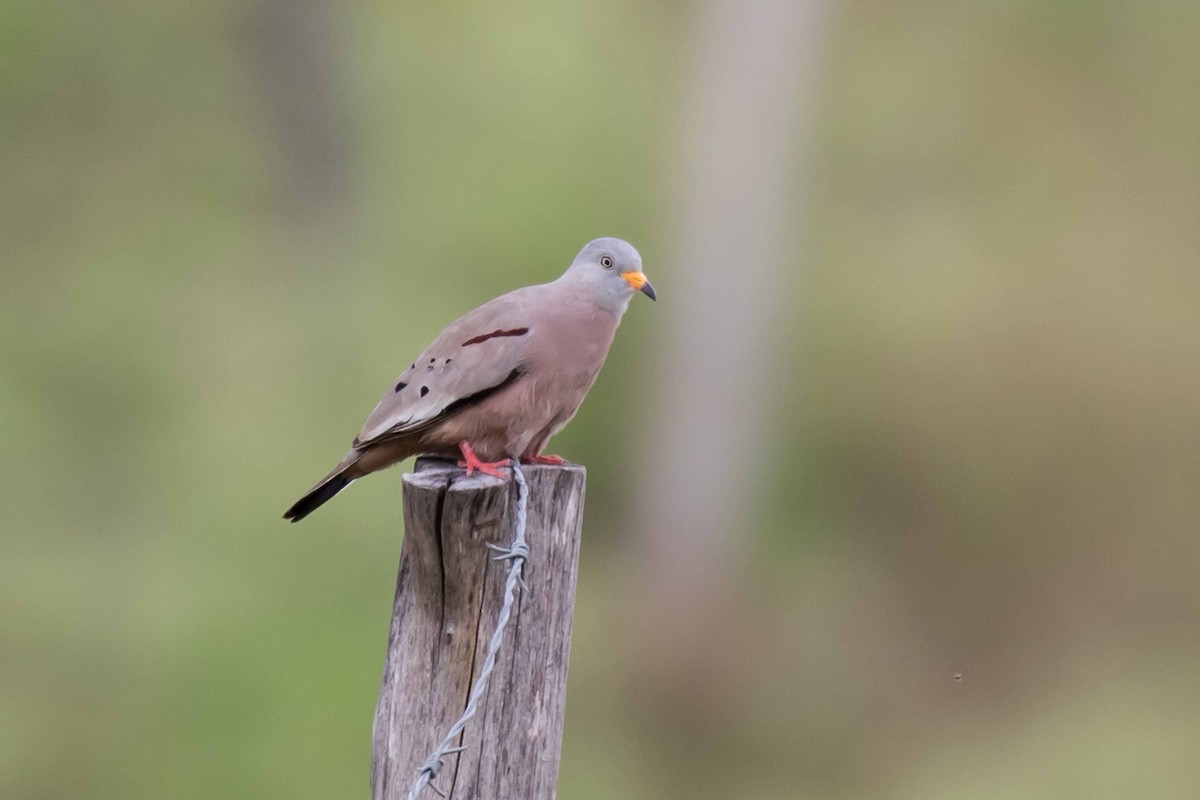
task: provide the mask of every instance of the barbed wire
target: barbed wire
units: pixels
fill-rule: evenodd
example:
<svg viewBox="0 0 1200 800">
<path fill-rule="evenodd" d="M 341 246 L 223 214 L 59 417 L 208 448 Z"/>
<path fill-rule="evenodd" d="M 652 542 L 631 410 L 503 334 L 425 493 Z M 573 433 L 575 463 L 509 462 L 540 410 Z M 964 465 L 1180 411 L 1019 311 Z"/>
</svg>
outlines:
<svg viewBox="0 0 1200 800">
<path fill-rule="evenodd" d="M 518 489 L 513 540 L 507 548 L 488 543 L 489 548 L 500 553 L 492 560 L 509 562 L 501 610 L 478 678 L 472 687 L 463 713 L 450 729 L 442 741 L 421 766 L 418 776 L 407 796 L 407 800 L 415 800 L 426 785 L 442 798 L 447 797 L 433 782 L 441 772 L 446 757 L 465 751 L 466 745 L 452 746 L 475 713 L 479 702 L 487 688 L 488 680 L 494 668 L 498 652 L 502 644 L 506 625 L 510 617 L 518 584 L 528 592 L 523 576 L 523 568 L 529 556 L 529 549 L 525 540 L 528 497 L 528 487 L 517 457 L 511 460 L 511 470 Z"/>
</svg>

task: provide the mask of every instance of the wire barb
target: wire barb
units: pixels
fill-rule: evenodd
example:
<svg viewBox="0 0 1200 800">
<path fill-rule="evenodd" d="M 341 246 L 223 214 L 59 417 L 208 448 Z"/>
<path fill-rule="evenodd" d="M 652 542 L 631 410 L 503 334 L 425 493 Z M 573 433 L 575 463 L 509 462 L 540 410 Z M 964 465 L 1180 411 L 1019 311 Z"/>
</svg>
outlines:
<svg viewBox="0 0 1200 800">
<path fill-rule="evenodd" d="M 421 790 L 427 786 L 442 798 L 447 796 L 433 783 L 445 765 L 445 757 L 467 750 L 467 745 L 453 745 L 476 712 L 479 702 L 486 691 L 488 680 L 493 670 L 515 599 L 517 585 L 525 591 L 529 591 L 523 577 L 524 566 L 531 554 L 525 538 L 527 518 L 528 486 L 518 459 L 514 458 L 511 465 L 512 474 L 517 487 L 516 509 L 513 540 L 508 547 L 487 543 L 488 548 L 498 552 L 493 561 L 508 561 L 508 569 L 501 610 L 478 678 L 472 687 L 465 709 L 459 719 L 453 724 L 440 744 L 429 756 L 419 770 L 415 781 L 407 796 L 407 800 L 417 800 Z"/>
</svg>

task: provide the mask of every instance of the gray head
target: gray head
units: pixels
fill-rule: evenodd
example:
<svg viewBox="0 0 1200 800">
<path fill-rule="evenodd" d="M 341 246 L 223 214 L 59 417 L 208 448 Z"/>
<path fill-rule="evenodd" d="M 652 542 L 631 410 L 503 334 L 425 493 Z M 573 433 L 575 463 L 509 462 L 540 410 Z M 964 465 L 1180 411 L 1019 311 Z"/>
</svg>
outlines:
<svg viewBox="0 0 1200 800">
<path fill-rule="evenodd" d="M 656 299 L 655 291 L 642 271 L 642 259 L 634 247 L 621 239 L 605 237 L 590 241 L 577 255 L 562 279 L 584 283 L 595 293 L 599 302 L 623 312 L 635 292 L 640 291 L 652 300 Z"/>
</svg>

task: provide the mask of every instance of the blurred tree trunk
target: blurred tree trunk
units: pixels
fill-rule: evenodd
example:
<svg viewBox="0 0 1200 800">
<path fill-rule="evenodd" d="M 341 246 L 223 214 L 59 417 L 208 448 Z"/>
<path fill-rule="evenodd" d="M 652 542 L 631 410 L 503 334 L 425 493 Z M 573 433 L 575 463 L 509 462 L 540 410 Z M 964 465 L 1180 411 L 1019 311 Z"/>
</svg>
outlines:
<svg viewBox="0 0 1200 800">
<path fill-rule="evenodd" d="M 314 238 L 319 238 L 326 226 L 341 222 L 349 186 L 343 116 L 339 106 L 335 66 L 339 56 L 334 13 L 336 6 L 314 0 L 260 0 L 249 15 L 250 62 L 255 72 L 268 123 L 274 133 L 281 171 L 279 188 L 285 209 L 301 231 L 317 224 Z"/>
<path fill-rule="evenodd" d="M 696 19 L 683 115 L 671 262 L 679 266 L 660 306 L 661 340 L 657 346 L 654 430 L 644 439 L 636 517 L 640 575 L 632 602 L 636 604 L 635 683 L 654 713 L 675 726 L 682 720 L 703 738 L 737 708 L 736 672 L 748 656 L 740 647 L 747 619 L 731 589 L 731 578 L 755 536 L 757 472 L 774 462 L 762 456 L 778 446 L 770 436 L 776 393 L 790 381 L 781 379 L 785 318 L 799 263 L 800 196 L 797 177 L 813 124 L 811 110 L 826 8 L 823 0 L 714 0 L 701 6 Z"/>
</svg>

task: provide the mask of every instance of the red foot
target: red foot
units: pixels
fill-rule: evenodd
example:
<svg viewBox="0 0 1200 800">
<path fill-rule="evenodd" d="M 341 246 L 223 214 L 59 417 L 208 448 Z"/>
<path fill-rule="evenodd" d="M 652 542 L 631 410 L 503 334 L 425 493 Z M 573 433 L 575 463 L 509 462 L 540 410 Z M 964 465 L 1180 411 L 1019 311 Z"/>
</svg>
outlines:
<svg viewBox="0 0 1200 800">
<path fill-rule="evenodd" d="M 493 462 L 485 462 L 480 460 L 473 450 L 468 442 L 464 440 L 458 445 L 465 460 L 458 462 L 458 466 L 465 467 L 467 477 L 477 471 L 481 473 L 502 479 L 506 477 L 500 468 L 510 464 L 510 459 L 504 459 Z"/>
<path fill-rule="evenodd" d="M 564 458 L 554 455 L 538 455 L 530 457 L 523 457 L 520 459 L 522 464 L 535 464 L 561 466 L 566 463 Z"/>
</svg>

